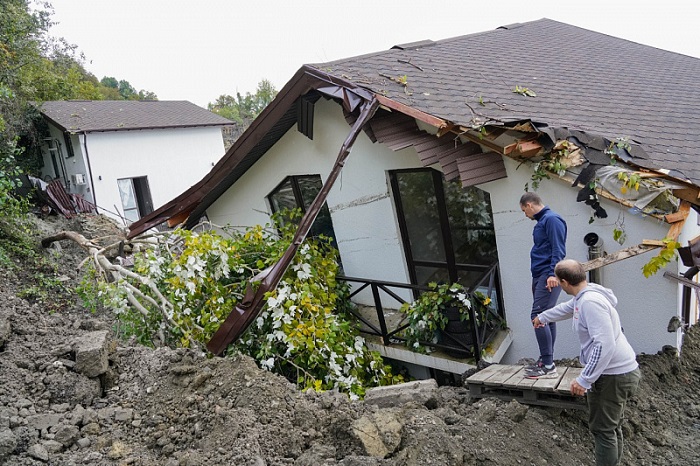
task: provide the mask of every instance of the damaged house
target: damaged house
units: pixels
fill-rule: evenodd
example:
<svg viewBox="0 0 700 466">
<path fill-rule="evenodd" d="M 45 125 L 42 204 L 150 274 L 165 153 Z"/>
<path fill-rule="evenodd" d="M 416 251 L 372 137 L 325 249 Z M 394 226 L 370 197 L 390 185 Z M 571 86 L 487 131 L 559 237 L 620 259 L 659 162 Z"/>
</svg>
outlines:
<svg viewBox="0 0 700 466">
<path fill-rule="evenodd" d="M 98 212 L 127 223 L 133 222 L 179 194 L 201 179 L 225 151 L 221 129 L 234 123 L 187 101 L 47 101 L 37 106 L 49 127 L 49 136 L 44 139 L 42 178 L 45 182 L 57 181 L 68 195 L 79 196 L 97 207 Z"/>
<path fill-rule="evenodd" d="M 457 373 L 465 367 L 444 367 L 395 348 L 391 314 L 428 282 L 456 282 L 489 296 L 508 328 L 477 339 L 474 356 L 509 363 L 538 354 L 529 317 L 531 302 L 529 262 L 533 223 L 522 214 L 518 201 L 525 189 L 536 190 L 553 210 L 561 214 L 568 224 L 567 256 L 589 264 L 591 279 L 613 289 L 619 298 L 619 310 L 627 337 L 637 352 L 655 353 L 664 346 L 681 347 L 683 327 L 697 321 L 698 217 L 700 202 L 700 101 L 695 80 L 700 73 L 700 60 L 545 19 L 450 39 L 397 45 L 388 50 L 326 63 L 302 66 L 268 106 L 209 173 L 188 190 L 131 226 L 131 237 L 165 221 L 192 227 L 204 216 L 217 226 L 267 224 L 272 213 L 284 207 L 301 207 L 310 218 L 319 215 L 311 231 L 332 235 L 339 250 L 344 274 L 355 292 L 353 300 L 383 316 L 364 323 L 368 333 L 383 337 L 375 346 L 386 356 Z M 665 237 L 680 242 L 683 260 L 659 264 L 661 269 L 646 279 L 642 269 L 666 246 Z M 577 357 L 579 343 L 563 324 L 556 345 L 556 357 Z M 216 353 L 237 334 L 233 330 L 209 347 Z"/>
</svg>

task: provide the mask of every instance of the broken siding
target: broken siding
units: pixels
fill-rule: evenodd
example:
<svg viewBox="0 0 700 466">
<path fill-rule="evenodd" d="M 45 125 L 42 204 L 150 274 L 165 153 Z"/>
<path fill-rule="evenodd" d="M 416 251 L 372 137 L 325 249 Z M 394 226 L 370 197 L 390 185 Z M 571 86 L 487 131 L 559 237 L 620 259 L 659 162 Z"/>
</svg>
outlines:
<svg viewBox="0 0 700 466">
<path fill-rule="evenodd" d="M 506 176 L 505 168 L 501 157 L 497 154 L 481 154 L 481 148 L 478 144 L 471 142 L 463 143 L 460 138 L 453 133 L 449 133 L 439 137 L 418 128 L 414 118 L 397 112 L 386 112 L 376 116 L 370 123 L 372 131 L 378 142 L 395 151 L 411 147 L 415 150 L 424 166 L 439 164 L 445 177 L 449 181 L 459 178 L 464 187 L 496 180 Z M 489 165 L 488 170 L 483 167 L 484 163 Z"/>
</svg>

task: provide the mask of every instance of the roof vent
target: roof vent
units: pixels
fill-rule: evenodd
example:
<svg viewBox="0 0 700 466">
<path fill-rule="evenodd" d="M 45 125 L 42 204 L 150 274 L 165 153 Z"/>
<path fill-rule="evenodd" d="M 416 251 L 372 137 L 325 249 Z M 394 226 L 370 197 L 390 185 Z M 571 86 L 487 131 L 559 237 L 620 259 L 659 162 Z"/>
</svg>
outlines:
<svg viewBox="0 0 700 466">
<path fill-rule="evenodd" d="M 434 45 L 435 41 L 427 39 L 427 40 L 418 41 L 409 43 L 403 44 L 394 45 L 391 49 L 405 50 L 408 49 L 417 49 L 425 47 Z"/>
<path fill-rule="evenodd" d="M 496 29 L 502 29 L 509 30 L 518 28 L 524 25 L 521 23 L 512 23 L 512 24 L 501 26 Z"/>
</svg>

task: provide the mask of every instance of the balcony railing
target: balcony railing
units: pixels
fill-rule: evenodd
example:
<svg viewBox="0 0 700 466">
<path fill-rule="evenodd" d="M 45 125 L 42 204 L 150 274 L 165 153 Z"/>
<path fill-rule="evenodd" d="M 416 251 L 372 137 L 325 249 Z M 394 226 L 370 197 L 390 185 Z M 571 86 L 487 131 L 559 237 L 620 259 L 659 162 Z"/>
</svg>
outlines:
<svg viewBox="0 0 700 466">
<path fill-rule="evenodd" d="M 477 321 L 475 314 L 476 306 L 471 307 L 470 323 L 478 322 L 478 325 L 470 325 L 471 333 L 470 342 L 466 342 L 460 335 L 447 331 L 441 332 L 441 342 L 421 341 L 421 345 L 458 354 L 462 357 L 472 357 L 477 364 L 481 357 L 482 350 L 495 336 L 505 319 L 502 296 L 498 272 L 498 264 L 494 263 L 477 279 L 467 289 L 470 296 L 474 298 L 474 293 L 479 292 L 490 298 L 495 306 L 488 306 L 488 315 L 486 319 Z M 366 334 L 380 337 L 384 345 L 399 343 L 405 343 L 406 339 L 401 334 L 408 326 L 405 315 L 399 320 L 386 318 L 385 309 L 398 309 L 407 301 L 399 295 L 400 290 L 411 290 L 413 294 L 430 289 L 428 287 L 402 283 L 344 276 L 339 276 L 338 279 L 351 283 L 360 283 L 350 294 L 351 299 L 367 289 L 371 291 L 374 307 L 376 311 L 376 322 L 371 321 L 368 317 L 355 309 L 349 311 L 364 325 L 361 331 Z"/>
</svg>

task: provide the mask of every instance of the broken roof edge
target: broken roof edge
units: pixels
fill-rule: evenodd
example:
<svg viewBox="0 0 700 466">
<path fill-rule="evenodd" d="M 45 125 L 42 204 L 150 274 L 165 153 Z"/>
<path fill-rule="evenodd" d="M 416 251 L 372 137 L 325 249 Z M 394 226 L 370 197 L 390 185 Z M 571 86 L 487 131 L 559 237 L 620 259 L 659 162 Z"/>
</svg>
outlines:
<svg viewBox="0 0 700 466">
<path fill-rule="evenodd" d="M 567 127 L 556 127 L 531 119 L 521 118 L 517 120 L 487 123 L 484 127 L 502 128 L 506 130 L 510 130 L 532 132 L 522 128 L 528 123 L 538 135 L 537 141 L 545 153 L 550 152 L 551 148 L 560 140 L 568 140 L 572 138 L 576 140 L 576 144 L 590 150 L 602 150 L 593 144 L 588 145 L 579 140 L 582 135 L 586 135 L 590 138 L 595 138 L 605 142 L 606 148 L 610 145 L 615 145 L 614 154 L 616 159 L 639 170 L 655 174 L 660 178 L 669 180 L 683 185 L 688 188 L 700 191 L 700 186 L 696 185 L 689 178 L 678 171 L 642 163 L 647 160 L 644 144 L 632 139 L 614 138 L 585 130 L 574 129 Z M 450 129 L 455 132 L 460 130 L 460 134 L 477 143 L 482 144 L 487 138 L 474 128 L 463 126 Z M 520 154 L 516 149 L 514 153 L 506 152 L 507 147 L 490 148 L 495 149 L 502 155 L 517 159 Z M 531 143 L 532 138 L 527 137 L 519 141 L 519 144 Z M 700 205 L 700 197 L 698 199 L 691 204 Z M 549 143 L 543 142 L 542 137 L 549 138 Z M 632 153 L 643 154 L 643 157 L 631 155 Z M 630 148 L 623 147 L 626 143 Z M 532 156 L 524 156 L 528 158 Z"/>
<path fill-rule="evenodd" d="M 216 188 L 225 183 L 227 174 L 238 165 L 275 125 L 280 118 L 298 98 L 313 90 L 329 86 L 336 86 L 346 89 L 365 100 L 370 100 L 374 97 L 373 93 L 351 82 L 335 77 L 316 68 L 304 64 L 280 91 L 272 102 L 265 108 L 208 173 L 201 180 L 177 197 L 130 225 L 127 238 L 130 239 L 174 217 L 186 212 L 190 215 L 186 222 L 186 226 L 197 222 L 199 214 L 204 212 L 218 197 L 211 199 L 208 195 Z"/>
</svg>

